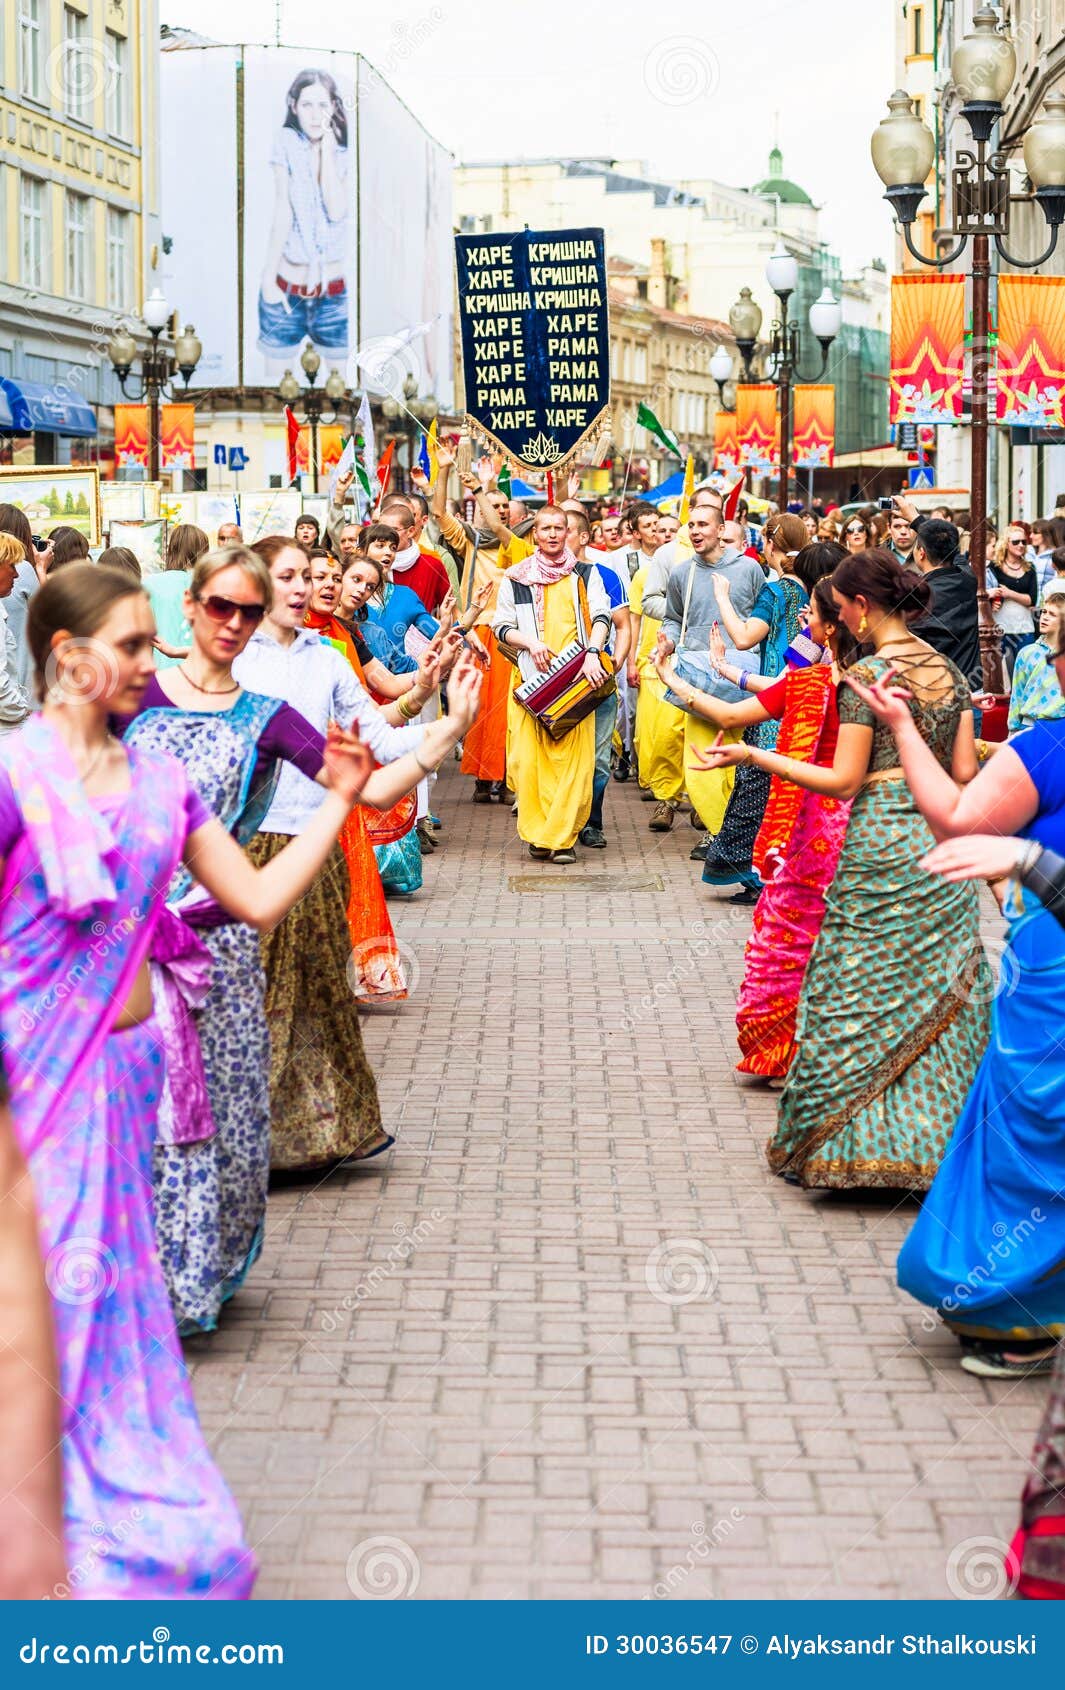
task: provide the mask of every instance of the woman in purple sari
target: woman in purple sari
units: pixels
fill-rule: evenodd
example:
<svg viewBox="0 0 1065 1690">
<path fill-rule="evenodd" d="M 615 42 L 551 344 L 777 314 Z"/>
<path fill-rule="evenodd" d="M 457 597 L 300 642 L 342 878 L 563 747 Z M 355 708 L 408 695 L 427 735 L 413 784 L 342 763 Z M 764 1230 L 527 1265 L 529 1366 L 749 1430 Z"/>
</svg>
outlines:
<svg viewBox="0 0 1065 1690">
<path fill-rule="evenodd" d="M 168 886 L 180 862 L 237 918 L 263 928 L 274 925 L 313 881 L 370 772 L 369 754 L 354 738 L 331 728 L 325 754 L 332 787 L 305 832 L 268 866 L 257 870 L 193 791 L 179 762 L 123 745 L 109 734 L 110 714 L 133 714 L 153 671 L 154 622 L 146 595 L 130 575 L 74 563 L 46 582 L 33 601 L 26 626 L 44 709 L 0 746 L 0 1019 L 15 1131 L 32 1176 L 59 1358 L 66 1551 L 71 1593 L 95 1598 L 247 1597 L 256 1571 L 236 1510 L 200 1432 L 152 1233 L 152 1144 L 163 1073 L 162 1043 L 152 1013 L 147 957 Z"/>
</svg>

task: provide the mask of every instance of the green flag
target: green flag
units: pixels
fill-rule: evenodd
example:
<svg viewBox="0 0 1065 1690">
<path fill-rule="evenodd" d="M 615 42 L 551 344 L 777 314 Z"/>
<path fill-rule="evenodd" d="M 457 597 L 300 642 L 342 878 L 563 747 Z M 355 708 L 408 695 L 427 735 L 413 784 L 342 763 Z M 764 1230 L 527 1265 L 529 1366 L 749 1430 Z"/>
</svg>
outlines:
<svg viewBox="0 0 1065 1690">
<path fill-rule="evenodd" d="M 505 493 L 509 498 L 511 495 L 511 476 L 508 462 L 504 459 L 497 476 L 497 487 L 499 491 Z"/>
<path fill-rule="evenodd" d="M 671 454 L 679 458 L 683 456 L 676 438 L 661 424 L 653 412 L 641 402 L 638 407 L 636 419 L 637 426 L 645 428 L 659 440 Z"/>
</svg>

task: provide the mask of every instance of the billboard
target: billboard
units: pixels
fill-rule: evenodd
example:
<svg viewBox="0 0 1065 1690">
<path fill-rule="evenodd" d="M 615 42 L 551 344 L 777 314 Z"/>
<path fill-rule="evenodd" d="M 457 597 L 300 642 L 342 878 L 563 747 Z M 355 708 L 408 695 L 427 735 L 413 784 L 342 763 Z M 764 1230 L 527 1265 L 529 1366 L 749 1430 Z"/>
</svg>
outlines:
<svg viewBox="0 0 1065 1690">
<path fill-rule="evenodd" d="M 243 133 L 244 279 L 243 302 L 243 376 L 245 385 L 275 387 L 287 368 L 297 372 L 302 349 L 310 339 L 322 357 L 322 381 L 333 367 L 345 374 L 354 342 L 356 261 L 355 58 L 351 54 L 248 46 L 244 51 Z"/>
<path fill-rule="evenodd" d="M 238 384 L 239 321 L 237 283 L 239 252 L 237 123 L 237 68 L 241 54 L 235 46 L 166 50 L 160 56 L 161 145 L 160 149 L 161 229 L 171 251 L 160 254 L 160 285 L 183 321 L 193 324 L 204 348 L 194 379 L 197 388 L 233 387 Z"/>
<path fill-rule="evenodd" d="M 404 375 L 414 375 L 422 398 L 434 393 L 444 411 L 453 404 L 452 293 L 452 157 L 433 139 L 366 60 L 358 59 L 359 128 L 359 218 L 364 243 L 358 332 L 370 365 L 383 364 L 385 386 L 401 388 Z M 425 324 L 429 327 L 389 357 L 387 344 L 380 349 L 374 344 Z M 350 372 L 350 386 L 366 386 L 366 373 Z"/>
</svg>

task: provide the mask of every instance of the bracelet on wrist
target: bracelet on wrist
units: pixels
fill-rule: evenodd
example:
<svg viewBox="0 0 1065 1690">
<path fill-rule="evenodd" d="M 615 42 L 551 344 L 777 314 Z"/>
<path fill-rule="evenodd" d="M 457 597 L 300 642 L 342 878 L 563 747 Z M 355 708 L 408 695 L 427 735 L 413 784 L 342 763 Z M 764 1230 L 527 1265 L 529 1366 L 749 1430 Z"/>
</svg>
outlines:
<svg viewBox="0 0 1065 1690">
<path fill-rule="evenodd" d="M 412 754 L 416 763 L 424 775 L 427 776 L 435 772 L 435 765 L 426 765 L 423 761 L 417 749 Z"/>
</svg>

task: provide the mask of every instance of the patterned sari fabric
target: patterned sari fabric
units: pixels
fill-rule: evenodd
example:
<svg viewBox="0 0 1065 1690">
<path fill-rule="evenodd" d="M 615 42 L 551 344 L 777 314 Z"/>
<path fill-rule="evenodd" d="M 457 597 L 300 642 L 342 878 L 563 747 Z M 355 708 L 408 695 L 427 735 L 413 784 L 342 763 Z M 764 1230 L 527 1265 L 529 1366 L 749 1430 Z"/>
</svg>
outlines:
<svg viewBox="0 0 1065 1690">
<path fill-rule="evenodd" d="M 410 895 L 421 889 L 423 882 L 422 856 L 416 832 L 412 829 L 401 838 L 388 844 L 374 847 L 374 854 L 381 880 L 383 891 L 387 894 Z"/>
<path fill-rule="evenodd" d="M 895 742 L 849 688 L 839 688 L 839 719 L 874 728 L 870 771 L 887 771 L 888 778 L 868 781 L 854 798 L 835 876 L 825 894 L 825 915 L 805 972 L 796 1020 L 796 1052 L 781 1099 L 778 1129 L 768 1147 L 769 1166 L 809 1187 L 928 1189 L 936 1172 L 987 1042 L 992 981 L 979 941 L 977 891 L 970 883 L 950 884 L 918 866 L 934 840 L 897 769 Z M 912 696 L 910 711 L 942 766 L 948 767 L 962 712 L 971 708 L 965 681 L 947 659 L 924 660 L 944 677 L 934 697 Z M 873 681 L 888 665 L 874 657 L 854 667 L 857 678 Z"/>
<path fill-rule="evenodd" d="M 794 1058 L 796 1012 L 805 969 L 823 917 L 825 890 L 834 875 L 851 805 L 806 791 L 790 782 L 774 781 L 753 858 L 766 883 L 755 910 L 745 956 L 745 970 L 737 1007 L 737 1031 L 742 1057 L 737 1070 L 769 1077 L 785 1077 Z M 777 745 L 781 754 L 824 765 L 832 762 L 838 728 L 835 685 L 831 667 L 820 665 L 787 673 L 785 711 Z"/>
<path fill-rule="evenodd" d="M 264 979 L 257 932 L 242 924 L 226 923 L 196 928 L 212 959 L 211 987 L 196 1017 L 216 1135 L 205 1142 L 187 1145 L 158 1143 L 154 1151 L 157 1244 L 181 1334 L 215 1330 L 222 1305 L 238 1290 L 261 1250 L 265 1221 L 270 1151 L 269 1093 L 265 1080 L 269 1065 Z M 280 706 L 277 700 L 245 691 L 231 709 L 215 712 L 149 708 L 127 729 L 126 744 L 167 752 L 183 763 L 189 780 L 207 806 L 242 845 L 247 842 L 268 809 L 274 783 L 270 778 L 252 788 L 258 739 Z M 179 907 L 190 900 L 190 876 L 180 869 L 167 897 Z"/>
<path fill-rule="evenodd" d="M 770 776 L 763 770 L 747 765 L 738 768 L 721 829 L 705 861 L 702 879 L 707 884 L 722 885 L 739 883 L 757 891 L 762 881 L 752 869 L 753 850 L 770 791 Z M 786 650 L 799 630 L 799 613 L 809 602 L 808 596 L 799 582 L 787 578 L 767 582 L 751 613 L 769 621 L 769 632 L 763 645 L 761 674 L 776 677 L 784 668 Z M 774 718 L 744 732 L 744 742 L 772 751 L 776 746 L 779 724 Z"/>
<path fill-rule="evenodd" d="M 350 887 L 343 852 L 336 846 L 309 890 L 276 928 L 259 939 L 267 981 L 266 1010 L 270 1038 L 271 1166 L 276 1171 L 297 1171 L 329 1166 L 346 1159 L 358 1159 L 387 1147 L 391 1141 L 382 1128 L 376 1086 L 366 1058 L 352 989 L 346 914 Z M 253 861 L 263 866 L 291 842 L 288 835 L 258 833 L 247 848 Z"/>
<path fill-rule="evenodd" d="M 100 862 L 107 872 L 94 903 L 79 918 L 48 874 L 49 848 L 39 842 L 34 792 L 4 777 L 25 753 L 18 733 L 4 744 L 0 796 L 7 814 L 14 785 L 24 828 L 8 847 L 0 905 L 0 1019 L 15 1127 L 32 1173 L 56 1331 L 62 1401 L 65 1533 L 72 1592 L 89 1598 L 248 1597 L 256 1572 L 235 1507 L 202 1439 L 153 1236 L 151 1154 L 163 1072 L 163 1048 L 154 1020 L 116 1033 L 112 1025 L 151 946 L 152 930 L 188 831 L 204 819 L 177 764 L 131 751 L 131 790 L 122 798 L 89 801 L 74 787 L 67 820 L 75 829 L 73 852 Z M 42 786 L 74 776 L 65 747 L 41 717 L 24 731 Z"/>
</svg>

